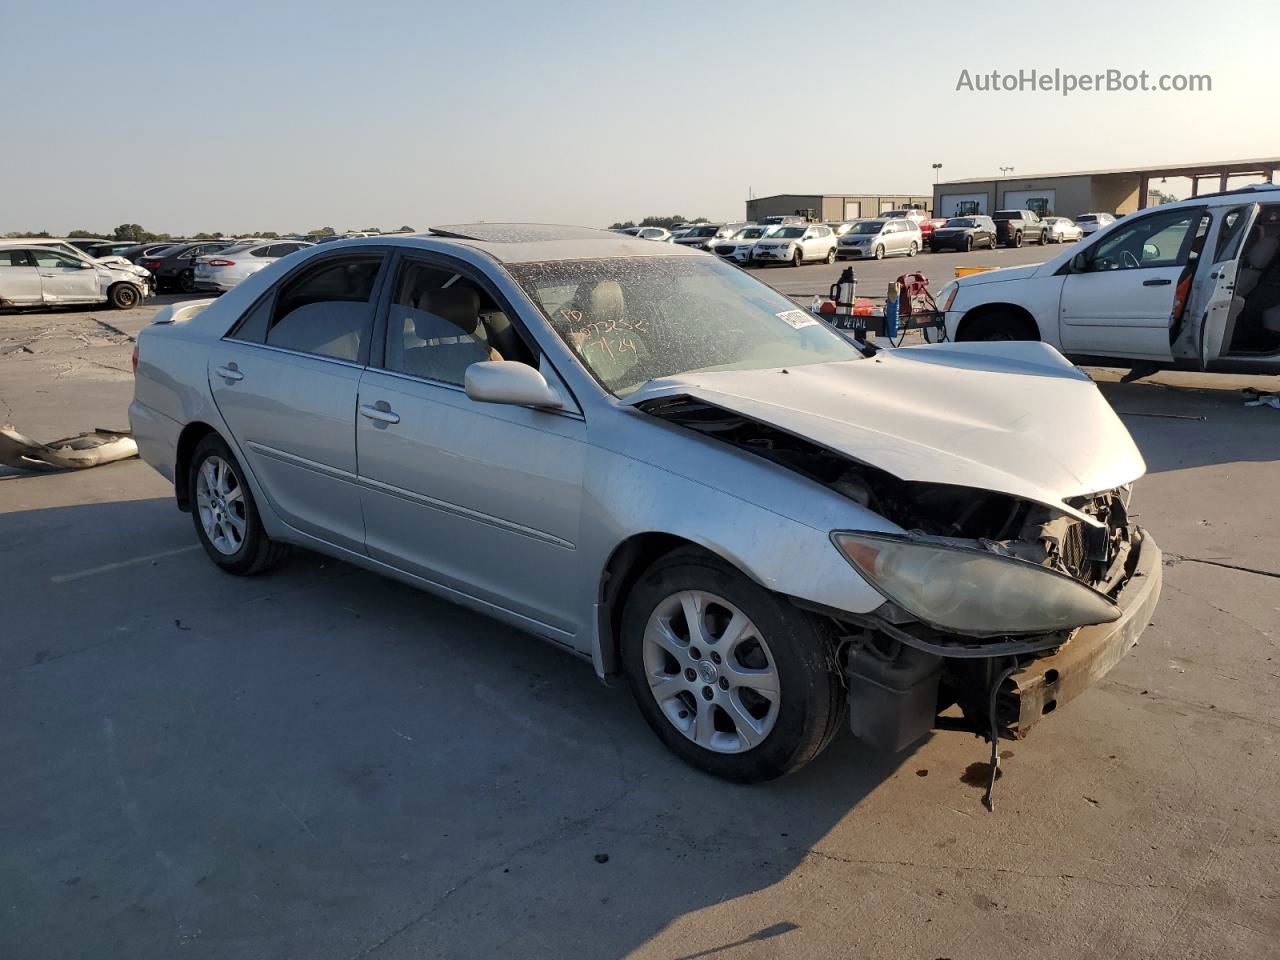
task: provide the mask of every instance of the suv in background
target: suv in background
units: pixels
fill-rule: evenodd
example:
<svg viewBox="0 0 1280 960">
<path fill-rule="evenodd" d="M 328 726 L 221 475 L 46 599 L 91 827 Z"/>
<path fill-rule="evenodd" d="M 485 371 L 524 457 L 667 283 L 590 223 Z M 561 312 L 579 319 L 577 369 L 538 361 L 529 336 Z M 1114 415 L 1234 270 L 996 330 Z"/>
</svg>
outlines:
<svg viewBox="0 0 1280 960">
<path fill-rule="evenodd" d="M 756 242 L 751 260 L 758 263 L 779 262 L 790 262 L 792 266 L 800 266 L 803 261 L 819 260 L 828 263 L 835 263 L 837 248 L 837 239 L 830 227 L 822 224 L 787 225 L 776 228 L 765 238 Z"/>
<path fill-rule="evenodd" d="M 1042 245 L 1048 242 L 1049 234 L 1049 227 L 1035 212 L 1025 209 L 998 210 L 992 214 L 991 219 L 995 222 L 998 242 L 1009 247 L 1020 247 L 1024 242 L 1032 239 Z"/>
<path fill-rule="evenodd" d="M 1104 212 L 1089 212 L 1078 215 L 1074 218 L 1076 225 L 1080 227 L 1084 235 L 1089 235 L 1115 222 L 1117 218 L 1112 214 Z"/>
</svg>

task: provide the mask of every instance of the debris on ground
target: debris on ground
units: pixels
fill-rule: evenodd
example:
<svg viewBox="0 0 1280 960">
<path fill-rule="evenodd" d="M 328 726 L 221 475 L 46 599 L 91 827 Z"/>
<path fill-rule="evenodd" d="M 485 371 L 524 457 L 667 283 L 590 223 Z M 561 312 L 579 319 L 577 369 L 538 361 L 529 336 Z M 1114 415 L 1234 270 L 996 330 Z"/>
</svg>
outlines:
<svg viewBox="0 0 1280 960">
<path fill-rule="evenodd" d="M 4 424 L 0 429 L 0 465 L 26 470 L 41 471 L 68 469 L 83 469 L 138 456 L 137 444 L 127 429 L 118 431 L 98 429 L 72 437 L 52 441 L 46 444 L 31 440 L 22 434 L 12 424 Z"/>
<path fill-rule="evenodd" d="M 1244 399 L 1244 406 L 1251 407 L 1268 406 L 1280 410 L 1280 393 L 1260 391 L 1253 388 L 1245 388 L 1242 392 Z"/>
</svg>

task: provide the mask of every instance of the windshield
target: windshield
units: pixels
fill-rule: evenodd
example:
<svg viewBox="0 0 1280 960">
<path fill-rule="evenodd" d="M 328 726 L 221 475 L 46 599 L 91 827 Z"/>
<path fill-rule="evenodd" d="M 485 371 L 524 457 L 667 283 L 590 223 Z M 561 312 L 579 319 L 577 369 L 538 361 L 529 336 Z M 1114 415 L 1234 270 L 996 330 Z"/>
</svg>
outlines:
<svg viewBox="0 0 1280 960">
<path fill-rule="evenodd" d="M 885 225 L 885 222 L 876 220 L 878 221 L 863 221 L 854 226 L 850 232 L 856 235 L 872 235 L 879 234 Z"/>
<path fill-rule="evenodd" d="M 803 237 L 806 231 L 806 227 L 783 227 L 768 234 L 772 237 L 787 239 L 794 239 Z"/>
<path fill-rule="evenodd" d="M 691 238 L 703 238 L 715 236 L 717 232 L 718 228 L 714 226 L 701 226 L 691 229 L 686 233 L 686 237 Z"/>
<path fill-rule="evenodd" d="M 855 359 L 862 355 L 827 326 L 764 283 L 716 259 L 696 257 L 647 257 L 512 264 L 507 270 L 547 317 L 555 331 L 608 392 L 624 397 L 649 380 L 700 371 L 765 369 Z"/>
<path fill-rule="evenodd" d="M 766 235 L 769 228 L 765 227 L 749 227 L 738 231 L 732 239 L 758 239 Z"/>
<path fill-rule="evenodd" d="M 976 224 L 972 218 L 953 218 L 948 220 L 947 220 L 944 226 L 949 227 L 975 227 Z"/>
</svg>

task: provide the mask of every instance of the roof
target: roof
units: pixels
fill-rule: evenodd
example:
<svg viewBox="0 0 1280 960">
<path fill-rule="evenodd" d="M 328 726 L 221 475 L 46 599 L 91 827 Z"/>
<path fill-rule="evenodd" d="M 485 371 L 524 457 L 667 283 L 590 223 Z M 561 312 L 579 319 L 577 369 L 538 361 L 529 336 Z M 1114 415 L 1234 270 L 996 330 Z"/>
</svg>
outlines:
<svg viewBox="0 0 1280 960">
<path fill-rule="evenodd" d="M 928 192 L 912 191 L 906 191 L 897 193 L 841 192 L 830 192 L 826 193 L 814 192 L 793 192 L 749 198 L 747 202 L 755 202 L 783 197 L 814 197 L 833 198 L 837 197 L 887 199 L 902 197 L 929 197 Z"/>
<path fill-rule="evenodd" d="M 1280 157 L 1151 166 L 1145 166 L 1065 172 L 979 177 L 943 181 L 937 186 L 945 186 L 970 183 L 983 183 L 1093 176 L 1154 174 L 1177 175 L 1192 171 L 1218 172 L 1223 169 L 1240 171 L 1259 170 L 1268 167 L 1280 168 Z"/>
<path fill-rule="evenodd" d="M 568 225 L 502 223 L 474 223 L 432 227 L 429 233 L 398 236 L 407 239 L 447 239 L 475 248 L 503 263 L 514 263 L 562 260 L 667 256 L 706 256 L 701 252 L 675 244 L 643 240 L 606 230 Z M 391 238 L 367 238 L 385 240 Z"/>
</svg>

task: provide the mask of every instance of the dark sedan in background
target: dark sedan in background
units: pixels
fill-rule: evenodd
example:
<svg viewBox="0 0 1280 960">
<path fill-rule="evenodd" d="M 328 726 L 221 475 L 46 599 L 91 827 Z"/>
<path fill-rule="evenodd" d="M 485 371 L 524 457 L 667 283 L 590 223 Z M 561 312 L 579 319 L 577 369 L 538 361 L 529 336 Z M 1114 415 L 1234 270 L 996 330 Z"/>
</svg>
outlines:
<svg viewBox="0 0 1280 960">
<path fill-rule="evenodd" d="M 196 258 L 222 250 L 232 245 L 233 240 L 218 240 L 172 244 L 139 259 L 138 264 L 154 274 L 158 291 L 177 289 L 185 293 L 195 292 L 194 269 Z"/>
<path fill-rule="evenodd" d="M 996 226 L 990 217 L 977 215 L 973 216 L 949 218 L 943 225 L 934 228 L 930 238 L 930 250 L 935 253 L 943 250 L 966 251 L 984 247 L 994 249 L 996 245 Z"/>
</svg>

